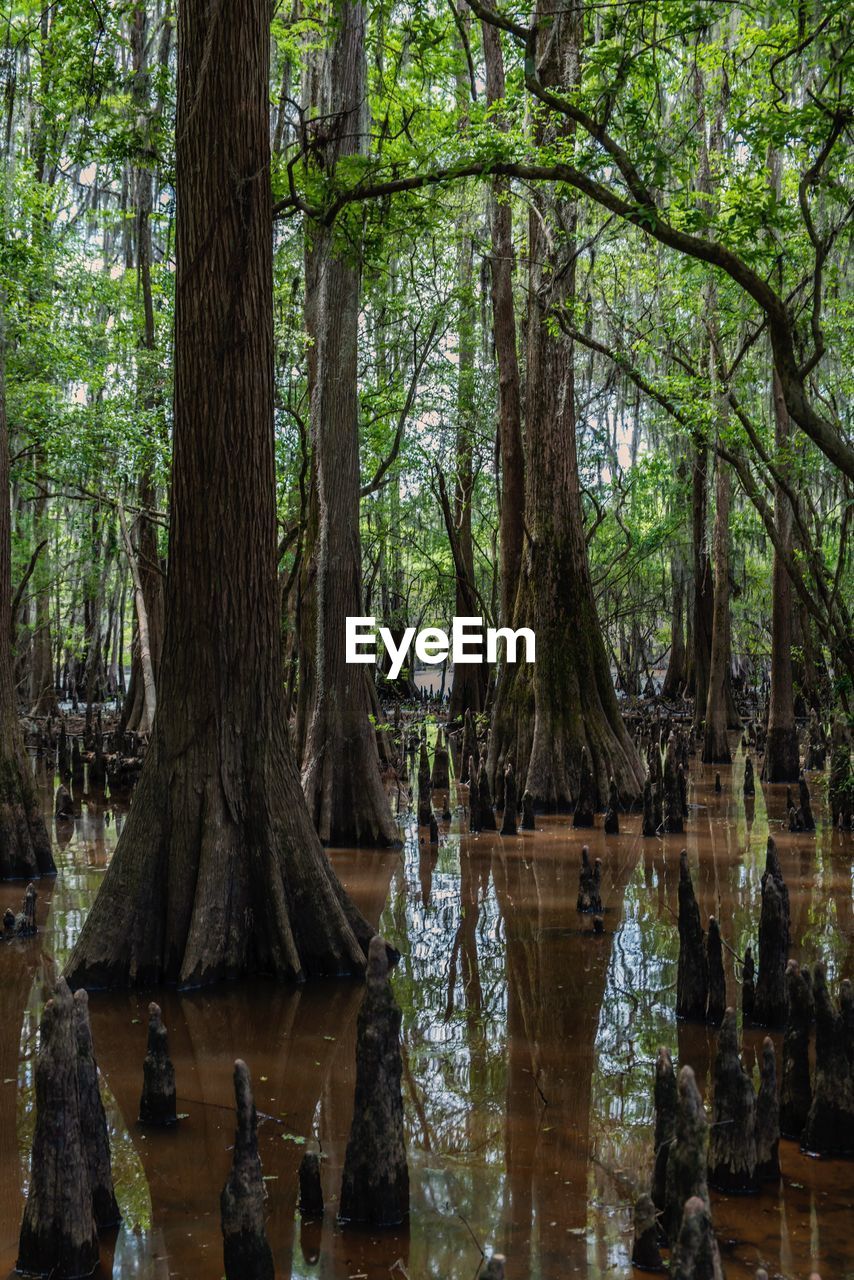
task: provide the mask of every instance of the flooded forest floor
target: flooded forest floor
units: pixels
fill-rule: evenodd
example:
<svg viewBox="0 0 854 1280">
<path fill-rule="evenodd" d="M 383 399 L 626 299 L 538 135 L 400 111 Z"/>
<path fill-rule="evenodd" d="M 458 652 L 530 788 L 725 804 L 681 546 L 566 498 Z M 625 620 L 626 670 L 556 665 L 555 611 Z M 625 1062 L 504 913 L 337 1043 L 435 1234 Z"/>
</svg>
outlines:
<svg viewBox="0 0 854 1280">
<path fill-rule="evenodd" d="M 573 830 L 570 817 L 538 818 L 534 833 L 462 835 L 464 788 L 449 798 L 453 817 L 432 849 L 407 811 L 402 852 L 331 851 L 334 868 L 361 909 L 402 953 L 392 984 L 403 1011 L 404 1096 L 412 1193 L 409 1230 L 379 1234 L 337 1227 L 335 1213 L 352 1107 L 356 1021 L 363 985 L 351 981 L 317 982 L 300 988 L 257 981 L 196 993 L 158 992 L 176 1071 L 180 1123 L 175 1131 L 144 1133 L 136 1126 L 150 993 L 93 994 L 91 1020 L 108 1117 L 122 1225 L 102 1255 L 101 1276 L 219 1280 L 223 1270 L 218 1197 L 230 1165 L 234 1128 L 232 1070 L 235 1057 L 245 1058 L 254 1078 L 261 1156 L 269 1194 L 268 1232 L 278 1276 L 471 1280 L 493 1249 L 508 1255 L 507 1276 L 537 1280 L 631 1275 L 631 1205 L 648 1184 L 652 1161 L 653 1069 L 660 1043 L 693 1068 L 708 1099 L 717 1032 L 675 1020 L 679 852 L 687 848 L 702 918 L 718 917 L 725 944 L 728 1003 L 740 1006 L 740 968 L 732 957 L 756 943 L 766 836 L 774 834 L 790 896 L 793 955 L 805 962 L 826 961 L 831 988 L 854 974 L 853 837 L 832 830 L 825 817 L 822 775 L 810 775 L 818 833 L 789 834 L 783 786 L 758 786 L 754 803 L 742 796 L 744 752 L 738 747 L 732 768 L 705 769 L 692 759 L 685 835 L 642 839 L 640 813 L 621 815 L 619 836 Z M 82 798 L 71 821 L 53 821 L 54 777 L 39 776 L 60 876 L 39 883 L 39 937 L 0 945 L 0 1277 L 13 1273 L 32 1133 L 35 1048 L 44 991 L 71 950 L 121 830 L 128 806 Z M 752 1277 L 756 1267 L 801 1280 L 816 1268 L 826 1280 L 854 1277 L 854 1162 L 813 1160 L 783 1140 L 781 1181 L 752 1197 L 711 1197 L 728 1280 Z M 322 1224 L 302 1224 L 297 1213 L 297 1171 L 304 1144 L 314 1136 L 320 1141 L 327 1214 Z M 582 844 L 603 862 L 604 934 L 575 911 Z M 0 883 L 0 909 L 20 907 L 23 885 Z M 750 1067 L 766 1033 L 747 1029 L 743 1052 Z"/>
</svg>

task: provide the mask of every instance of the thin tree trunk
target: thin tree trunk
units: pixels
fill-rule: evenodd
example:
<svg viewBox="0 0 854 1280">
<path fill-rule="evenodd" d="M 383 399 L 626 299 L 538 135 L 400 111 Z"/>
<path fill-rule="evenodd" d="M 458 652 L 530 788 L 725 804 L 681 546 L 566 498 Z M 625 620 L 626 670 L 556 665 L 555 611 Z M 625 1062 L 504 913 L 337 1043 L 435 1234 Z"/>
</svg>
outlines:
<svg viewBox="0 0 854 1280">
<path fill-rule="evenodd" d="M 136 726 L 138 732 L 148 735 L 153 727 L 156 708 L 156 691 L 154 670 L 149 632 L 149 620 L 141 576 L 127 526 L 123 504 L 119 498 L 118 511 L 123 542 L 134 586 L 138 630 L 139 656 L 144 688 L 144 714 Z"/>
<path fill-rule="evenodd" d="M 381 778 L 375 731 L 369 719 L 372 709 L 368 667 L 345 663 L 345 618 L 363 614 L 359 518 L 360 480 L 358 413 L 358 329 L 361 269 L 355 246 L 336 243 L 329 227 L 307 227 L 312 244 L 314 298 L 306 300 L 310 318 L 316 329 L 316 369 L 311 402 L 311 424 L 317 485 L 316 604 L 316 668 L 303 764 L 303 785 L 310 812 L 323 842 L 335 844 L 394 844 L 399 837 Z M 346 0 L 336 15 L 332 39 L 316 82 L 325 139 L 318 144 L 326 170 L 333 173 L 338 160 L 359 153 L 366 135 L 365 9 L 362 3 Z"/>
<path fill-rule="evenodd" d="M 729 521 L 731 497 L 731 472 L 729 466 L 722 458 L 718 458 L 716 477 L 716 505 L 713 541 L 714 569 L 714 590 L 712 636 L 708 690 L 705 717 L 703 760 L 707 763 L 729 764 L 731 760 L 727 729 L 728 722 L 726 690 L 730 659 L 729 610 Z"/>
<path fill-rule="evenodd" d="M 768 782 L 796 782 L 799 774 L 799 750 L 797 728 L 795 720 L 792 657 L 792 593 L 791 582 L 782 557 L 775 547 L 772 574 L 772 614 L 771 681 L 764 775 Z M 773 378 L 773 401 L 777 450 L 783 453 L 788 446 L 791 432 L 789 417 L 776 371 Z M 775 489 L 775 519 L 781 543 L 790 555 L 792 548 L 792 509 L 788 497 L 778 484 Z"/>
</svg>

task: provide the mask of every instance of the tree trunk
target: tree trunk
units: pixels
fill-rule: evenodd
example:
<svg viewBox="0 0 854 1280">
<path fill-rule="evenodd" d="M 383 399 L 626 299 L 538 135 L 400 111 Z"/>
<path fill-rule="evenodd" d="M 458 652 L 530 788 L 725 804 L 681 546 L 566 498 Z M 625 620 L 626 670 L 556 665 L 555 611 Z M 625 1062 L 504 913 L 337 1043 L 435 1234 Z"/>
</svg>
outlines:
<svg viewBox="0 0 854 1280">
<path fill-rule="evenodd" d="M 150 734 L 153 718 L 153 698 L 162 652 L 164 619 L 163 578 L 160 570 L 157 528 L 149 513 L 155 508 L 157 499 L 152 456 L 144 455 L 138 485 L 139 507 L 136 556 L 139 584 L 135 586 L 137 620 L 144 612 L 147 632 L 145 647 L 138 621 L 137 640 L 132 653 L 131 685 L 133 696 L 126 701 L 121 728 Z M 148 136 L 132 176 L 138 283 L 143 303 L 143 329 L 139 339 L 137 395 L 143 412 L 157 430 L 159 403 L 153 357 L 157 346 L 151 276 L 152 240 L 150 223 L 154 194 L 154 170 L 159 158 Z M 162 110 L 162 96 L 151 103 L 146 58 L 148 37 L 146 5 L 140 2 L 131 15 L 131 44 L 133 68 L 132 95 L 137 118 L 149 134 Z M 171 40 L 171 21 L 164 17 L 158 55 L 161 73 L 168 63 Z"/>
<path fill-rule="evenodd" d="M 530 626 L 537 637 L 536 663 L 502 667 L 488 761 L 492 786 L 508 761 L 514 763 L 520 792 L 528 790 L 537 808 L 566 811 L 572 807 L 578 791 L 582 747 L 588 750 L 599 805 L 604 803 L 612 774 L 624 803 L 640 797 L 644 770 L 620 716 L 604 642 L 595 607 L 584 533 L 577 454 L 573 345 L 550 331 L 547 321 L 551 308 L 572 304 L 575 287 L 575 207 L 540 188 L 529 221 L 529 273 L 526 396 L 527 460 L 525 505 L 528 540 L 523 557 L 513 626 Z M 541 55 L 541 75 L 546 83 L 577 83 L 581 9 L 575 5 L 560 12 Z"/>
<path fill-rule="evenodd" d="M 714 559 L 714 583 L 712 635 L 703 750 L 703 762 L 729 764 L 731 760 L 727 729 L 728 723 L 728 709 L 726 693 L 730 661 L 729 584 L 729 520 L 731 493 L 731 474 L 729 466 L 722 458 L 718 458 L 716 478 L 716 506 L 713 549 Z"/>
<path fill-rule="evenodd" d="M 707 703 L 714 607 L 712 573 L 707 537 L 707 491 L 708 445 L 706 439 L 698 435 L 695 439 L 695 449 L 692 464 L 693 591 L 693 623 L 691 631 L 692 644 L 689 683 L 689 688 L 695 699 L 694 725 L 699 728 L 706 710 Z"/>
<path fill-rule="evenodd" d="M 476 317 L 473 290 L 473 242 L 464 214 L 460 222 L 458 254 L 459 316 L 456 413 L 457 417 L 455 486 L 452 528 L 446 517 L 455 566 L 455 614 L 462 617 L 479 616 L 476 593 L 472 521 L 475 356 L 475 335 Z M 454 663 L 448 717 L 458 719 L 468 711 L 477 716 L 484 708 L 487 670 L 484 664 Z"/>
<path fill-rule="evenodd" d="M 315 463 L 319 522 L 316 552 L 316 669 L 303 766 L 303 787 L 312 817 L 323 842 L 338 844 L 394 844 L 399 839 L 380 774 L 375 730 L 368 719 L 372 709 L 368 666 L 345 663 L 345 617 L 363 614 L 359 517 L 360 481 L 357 375 L 360 266 L 354 246 L 335 242 L 330 228 L 308 227 L 315 264 L 317 297 L 306 304 L 316 324 L 316 373 L 311 402 L 311 424 Z M 364 5 L 346 0 L 337 19 L 323 74 L 317 76 L 318 108 L 325 140 L 318 143 L 324 166 L 331 173 L 339 159 L 360 153 L 368 126 L 363 118 L 365 103 Z"/>
<path fill-rule="evenodd" d="M 764 773 L 767 782 L 796 782 L 799 774 L 799 750 L 794 708 L 792 653 L 792 595 L 791 582 L 783 559 L 775 547 L 772 576 L 772 614 L 771 681 Z M 775 518 L 780 539 L 787 552 L 791 553 L 793 516 L 790 501 L 779 484 L 775 490 Z M 779 380 L 775 372 L 773 381 L 776 445 L 783 452 L 789 444 L 790 423 Z"/>
<path fill-rule="evenodd" d="M 491 239 L 490 267 L 494 341 L 499 381 L 498 453 L 501 467 L 500 538 L 501 622 L 507 626 L 512 619 L 522 557 L 524 522 L 524 461 L 521 425 L 521 392 L 516 340 L 516 325 L 513 292 L 514 253 L 512 235 L 512 212 L 509 197 L 509 182 L 497 177 L 493 182 L 489 208 Z M 505 95 L 505 76 L 500 34 L 490 22 L 481 23 L 486 77 L 486 97 L 490 106 L 502 101 Z M 499 115 L 493 118 L 500 129 L 505 127 Z"/>
<path fill-rule="evenodd" d="M 674 554 L 671 559 L 672 604 L 671 627 L 671 648 L 667 671 L 662 686 L 661 695 L 666 698 L 678 698 L 684 690 L 687 680 L 687 658 L 684 625 L 684 600 L 685 596 L 684 575 L 681 559 L 678 554 Z"/>
<path fill-rule="evenodd" d="M 170 563 L 157 718 L 136 795 L 110 865 L 69 962 L 67 972 L 76 986 L 117 986 L 172 981 L 193 985 L 261 971 L 286 979 L 363 970 L 371 930 L 346 897 L 319 844 L 302 797 L 285 721 L 279 626 L 273 416 L 272 256 L 268 78 L 270 8 L 259 0 L 241 0 L 213 11 L 204 0 L 184 0 L 178 62 L 175 391 Z"/>
<path fill-rule="evenodd" d="M 50 843 L 21 733 L 13 674 L 13 658 L 11 638 L 11 534 L 9 438 L 6 416 L 5 383 L 5 298 L 0 291 L 0 879 L 29 878 L 56 873 Z"/>
</svg>

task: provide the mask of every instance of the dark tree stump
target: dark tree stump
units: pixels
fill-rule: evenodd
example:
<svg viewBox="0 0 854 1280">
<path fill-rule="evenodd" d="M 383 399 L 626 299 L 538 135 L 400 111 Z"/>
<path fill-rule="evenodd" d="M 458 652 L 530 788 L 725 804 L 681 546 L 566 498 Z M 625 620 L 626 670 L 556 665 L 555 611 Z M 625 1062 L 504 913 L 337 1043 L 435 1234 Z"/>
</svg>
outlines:
<svg viewBox="0 0 854 1280">
<path fill-rule="evenodd" d="M 689 816 L 689 812 L 687 798 L 687 782 L 685 770 L 681 762 L 677 769 L 677 779 L 681 809 L 683 820 Z"/>
<path fill-rule="evenodd" d="M 761 1069 L 761 1082 L 756 1105 L 756 1143 L 757 1177 L 760 1182 L 778 1180 L 780 1175 L 779 1152 L 780 1124 L 780 1107 L 777 1090 L 775 1050 L 770 1036 L 763 1040 Z"/>
<path fill-rule="evenodd" d="M 366 992 L 358 1020 L 355 1100 L 353 1119 L 346 1153 L 339 1209 L 339 1220 L 391 1227 L 405 1220 L 409 1213 L 409 1178 L 404 1140 L 401 1083 L 402 1066 L 399 1039 L 402 1016 L 389 983 L 387 949 L 383 939 L 376 935 L 370 943 L 366 976 Z"/>
<path fill-rule="evenodd" d="M 257 1138 L 257 1117 L 249 1071 L 244 1061 L 237 1059 L 234 1066 L 234 1082 L 237 1116 L 237 1124 L 231 1169 L 220 1198 L 225 1274 L 226 1280 L 274 1280 L 273 1258 L 266 1234 L 265 1221 L 266 1198 Z"/>
<path fill-rule="evenodd" d="M 431 846 L 438 846 L 439 840 L 439 830 L 437 821 L 435 815 L 431 809 L 429 825 L 429 842 Z"/>
<path fill-rule="evenodd" d="M 726 982 L 723 958 L 723 946 L 719 926 L 715 916 L 710 916 L 706 944 L 708 975 L 708 999 L 706 1020 L 709 1025 L 720 1026 L 726 1009 Z"/>
<path fill-rule="evenodd" d="M 512 763 L 508 762 L 504 770 L 504 807 L 502 823 L 500 834 L 504 836 L 517 836 L 517 787 L 513 770 Z"/>
<path fill-rule="evenodd" d="M 36 1117 L 29 1188 L 20 1232 L 17 1271 L 58 1280 L 92 1275 L 99 1263 L 99 1250 L 87 1156 L 81 1125 L 78 1077 L 78 1054 L 72 994 L 63 978 L 59 980 L 42 1016 L 36 1074 Z"/>
<path fill-rule="evenodd" d="M 717 1240 L 714 1232 L 709 1206 L 699 1196 L 690 1198 L 685 1204 L 679 1233 L 671 1260 L 670 1273 L 672 1280 L 725 1280 Z"/>
<path fill-rule="evenodd" d="M 78 1090 L 81 1126 L 87 1160 L 95 1220 L 99 1230 L 108 1229 L 117 1225 L 122 1219 L 115 1196 L 111 1166 L 111 1157 L 107 1123 L 99 1086 L 98 1069 L 94 1054 L 88 1007 L 88 993 L 82 989 L 74 993 L 74 1017 L 77 1052 Z"/>
<path fill-rule="evenodd" d="M 535 818 L 533 798 L 530 792 L 526 789 L 522 797 L 522 811 L 521 830 L 535 830 Z"/>
<path fill-rule="evenodd" d="M 748 946 L 745 952 L 742 968 L 742 1010 L 744 1025 L 750 1025 L 753 1021 L 755 1009 L 755 963 L 753 957 L 752 948 Z"/>
<path fill-rule="evenodd" d="M 318 1219 L 324 1216 L 324 1204 L 321 1181 L 320 1162 L 320 1153 L 316 1150 L 309 1150 L 304 1154 L 299 1167 L 299 1210 L 302 1217 Z"/>
<path fill-rule="evenodd" d="M 714 1071 L 713 1118 L 710 1137 L 709 1164 L 709 1182 L 717 1190 L 731 1194 L 744 1194 L 758 1191 L 756 1136 L 756 1099 L 752 1080 L 742 1063 L 739 1050 L 736 1014 L 732 1008 L 726 1010 L 719 1034 Z"/>
<path fill-rule="evenodd" d="M 825 966 L 819 962 L 813 968 L 813 993 L 816 1025 L 815 1072 L 812 1102 L 801 1142 L 802 1150 L 825 1156 L 849 1155 L 854 1151 L 854 1081 L 850 1069 L 842 1014 L 835 1008 L 827 988 Z"/>
<path fill-rule="evenodd" d="M 167 1127 L 177 1123 L 175 1075 L 174 1068 L 169 1056 L 167 1031 L 162 1021 L 161 1010 L 155 1002 L 149 1005 L 149 1019 L 147 1052 L 143 1066 L 143 1085 L 139 1113 L 139 1124 L 157 1127 Z"/>
<path fill-rule="evenodd" d="M 419 754 L 418 781 L 419 791 L 426 790 L 429 796 L 431 781 L 431 774 L 425 733 L 423 729 L 420 741 Z"/>
<path fill-rule="evenodd" d="M 743 785 L 743 794 L 748 797 L 755 796 L 755 784 L 753 764 L 750 755 L 747 755 L 745 761 L 745 767 Z"/>
<path fill-rule="evenodd" d="M 714 791 L 718 794 L 722 793 L 721 777 L 719 772 L 716 772 L 715 777 Z"/>
<path fill-rule="evenodd" d="M 684 832 L 683 806 L 676 760 L 674 735 L 671 733 L 665 756 L 663 783 L 664 828 L 667 833 L 676 834 Z"/>
<path fill-rule="evenodd" d="M 654 1139 L 654 1166 L 651 1196 L 655 1206 L 660 1212 L 666 1208 L 667 1166 L 671 1145 L 675 1137 L 678 1106 L 678 1093 L 677 1082 L 670 1053 L 665 1047 L 660 1047 L 657 1055 L 654 1091 L 655 1118 Z"/>
<path fill-rule="evenodd" d="M 584 828 L 593 827 L 596 803 L 595 784 L 591 770 L 586 746 L 582 746 L 579 780 L 579 790 L 573 818 L 573 827 L 578 828 Z"/>
<path fill-rule="evenodd" d="M 807 978 L 808 971 L 800 969 L 796 960 L 790 958 L 786 972 L 787 1012 L 782 1052 L 780 1111 L 780 1129 L 783 1136 L 795 1140 L 800 1140 L 809 1116 L 812 1100 L 812 1090 L 809 1051 L 810 1032 L 814 1014 L 814 1004 L 811 985 Z"/>
<path fill-rule="evenodd" d="M 653 820 L 656 834 L 664 830 L 663 789 L 663 784 L 660 780 L 653 785 Z"/>
<path fill-rule="evenodd" d="M 656 1208 L 650 1196 L 643 1193 L 637 1200 L 634 1207 L 634 1240 L 631 1261 L 633 1267 L 643 1270 L 659 1272 L 664 1270 L 658 1240 L 658 1230 Z"/>
<path fill-rule="evenodd" d="M 850 980 L 845 978 L 840 985 L 840 1012 L 842 1021 L 843 1037 L 850 1070 L 854 1078 L 854 986 Z"/>
<path fill-rule="evenodd" d="M 657 832 L 657 828 L 655 824 L 651 781 L 648 776 L 644 784 L 643 797 L 642 836 L 646 838 L 655 836 Z"/>
<path fill-rule="evenodd" d="M 663 1217 L 663 1226 L 668 1240 L 675 1242 L 679 1235 L 684 1205 L 694 1196 L 698 1196 L 707 1206 L 709 1202 L 708 1181 L 708 1124 L 693 1071 L 688 1065 L 680 1069 L 678 1080 L 678 1101 L 675 1138 L 671 1146 L 667 1164 L 665 1209 Z"/>
<path fill-rule="evenodd" d="M 762 900 L 759 929 L 759 960 L 754 1009 L 755 1024 L 772 1028 L 781 1028 L 785 1025 L 787 1010 L 785 976 L 789 943 L 789 915 L 788 894 L 780 872 L 773 841 L 769 838 L 768 864 L 762 879 Z"/>
<path fill-rule="evenodd" d="M 503 1254 L 493 1254 L 480 1271 L 478 1280 L 505 1280 L 505 1272 L 506 1260 Z"/>
<path fill-rule="evenodd" d="M 687 860 L 687 850 L 682 850 L 680 854 L 680 874 L 678 894 L 679 908 L 678 919 L 679 941 L 679 953 L 677 975 L 677 1017 L 704 1021 L 706 1016 L 709 986 L 708 963 L 700 917 Z"/>
<path fill-rule="evenodd" d="M 450 787 L 449 753 L 444 741 L 441 724 L 437 730 L 431 779 L 433 791 L 447 791 Z"/>
<path fill-rule="evenodd" d="M 479 794 L 479 799 L 481 830 L 496 831 L 496 822 L 493 807 L 492 798 L 485 758 L 481 757 L 477 778 L 477 786 Z"/>
<path fill-rule="evenodd" d="M 469 756 L 469 776 L 471 780 L 469 784 L 469 830 L 472 834 L 481 830 L 481 819 L 479 793 L 474 766 L 474 759 Z"/>
<path fill-rule="evenodd" d="M 606 834 L 619 834 L 619 799 L 615 779 L 611 777 L 609 783 L 609 791 L 608 806 L 606 810 L 604 821 L 604 830 Z"/>
<path fill-rule="evenodd" d="M 802 769 L 799 775 L 799 791 L 800 809 L 804 831 L 812 832 L 815 831 L 815 823 L 811 807 L 811 801 L 810 792 Z"/>
</svg>

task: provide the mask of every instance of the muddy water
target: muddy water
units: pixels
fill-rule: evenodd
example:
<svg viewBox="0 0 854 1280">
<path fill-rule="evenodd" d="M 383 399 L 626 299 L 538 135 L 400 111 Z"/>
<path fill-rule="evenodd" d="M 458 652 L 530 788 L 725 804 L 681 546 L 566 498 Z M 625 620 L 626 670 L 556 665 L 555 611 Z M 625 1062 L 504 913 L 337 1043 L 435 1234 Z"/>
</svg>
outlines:
<svg viewBox="0 0 854 1280">
<path fill-rule="evenodd" d="M 458 816 L 434 851 L 420 844 L 410 821 L 404 853 L 332 853 L 339 875 L 362 909 L 403 952 L 393 983 L 403 1010 L 404 1089 L 413 1194 L 409 1230 L 382 1235 L 337 1229 L 334 1213 L 352 1106 L 355 1023 L 362 990 L 353 982 L 314 984 L 298 989 L 261 982 L 228 986 L 213 993 L 159 993 L 177 1073 L 181 1125 L 170 1134 L 144 1133 L 136 1127 L 149 993 L 92 996 L 92 1024 L 103 1077 L 123 1226 L 103 1250 L 102 1276 L 217 1280 L 223 1274 L 217 1199 L 228 1169 L 233 1131 L 231 1072 L 235 1056 L 247 1058 L 255 1081 L 261 1152 L 269 1193 L 269 1233 L 279 1277 L 427 1277 L 466 1280 L 476 1275 L 482 1250 L 506 1252 L 511 1277 L 629 1276 L 632 1196 L 647 1181 L 651 1155 L 651 1072 L 657 1046 L 664 1042 L 708 1084 L 715 1034 L 674 1020 L 678 853 L 687 846 L 703 915 L 717 914 L 727 943 L 740 953 L 755 935 L 766 835 L 773 831 L 789 887 L 796 952 L 803 960 L 826 959 L 832 980 L 854 975 L 853 844 L 822 826 L 817 837 L 782 834 L 785 788 L 767 788 L 745 812 L 739 758 L 716 796 L 711 775 L 694 766 L 686 837 L 642 840 L 637 815 L 623 818 L 620 836 L 583 835 L 604 865 L 605 934 L 596 938 L 575 909 L 581 837 L 562 819 L 540 819 L 536 833 L 460 837 Z M 54 832 L 60 878 L 40 885 L 40 939 L 0 947 L 0 1276 L 13 1268 L 32 1125 L 33 1066 L 43 985 L 67 955 L 106 866 L 125 815 L 113 806 L 83 805 L 75 821 Z M 812 1161 L 782 1143 L 783 1180 L 754 1198 L 713 1200 L 729 1278 L 751 1276 L 758 1264 L 787 1277 L 854 1277 L 854 1163 Z M 327 1215 L 323 1225 L 302 1226 L 295 1212 L 298 1166 L 305 1140 L 321 1141 Z M 0 885 L 0 910 L 20 902 L 22 885 Z M 740 995 L 728 952 L 729 1002 Z M 746 1036 L 748 1059 L 761 1044 L 761 1032 Z M 46 813 L 51 811 L 51 784 L 44 782 Z"/>
</svg>

